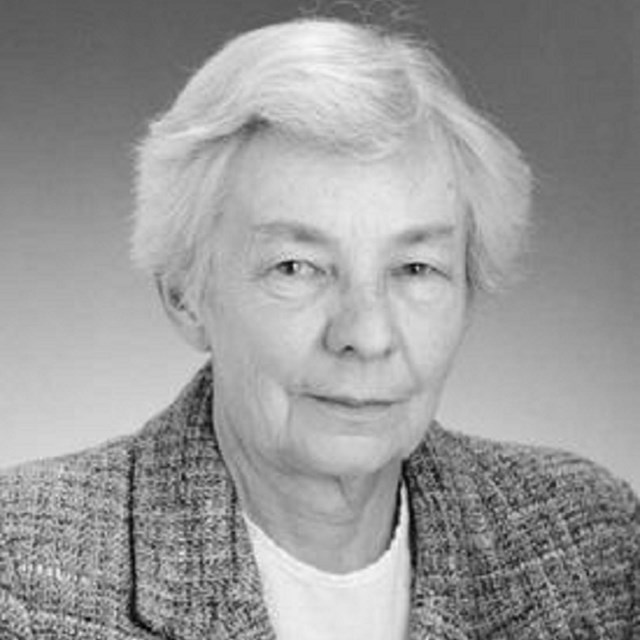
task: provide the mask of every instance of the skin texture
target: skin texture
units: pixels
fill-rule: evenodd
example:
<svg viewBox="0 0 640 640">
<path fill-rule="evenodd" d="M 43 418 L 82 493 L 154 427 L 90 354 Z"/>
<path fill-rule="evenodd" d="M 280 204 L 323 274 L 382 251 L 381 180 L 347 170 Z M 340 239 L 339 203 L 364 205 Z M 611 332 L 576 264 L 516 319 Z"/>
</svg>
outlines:
<svg viewBox="0 0 640 640">
<path fill-rule="evenodd" d="M 165 291 L 165 305 L 184 336 L 194 345 L 211 350 L 214 364 L 215 422 L 223 453 L 249 516 L 283 547 L 300 559 L 332 572 L 355 570 L 375 560 L 387 547 L 393 527 L 401 462 L 419 443 L 434 416 L 445 380 L 466 325 L 468 300 L 465 278 L 465 224 L 451 169 L 418 138 L 388 159 L 365 162 L 329 153 L 268 132 L 252 139 L 236 157 L 230 171 L 227 198 L 216 236 L 216 262 L 203 307 L 196 312 L 176 310 Z"/>
</svg>

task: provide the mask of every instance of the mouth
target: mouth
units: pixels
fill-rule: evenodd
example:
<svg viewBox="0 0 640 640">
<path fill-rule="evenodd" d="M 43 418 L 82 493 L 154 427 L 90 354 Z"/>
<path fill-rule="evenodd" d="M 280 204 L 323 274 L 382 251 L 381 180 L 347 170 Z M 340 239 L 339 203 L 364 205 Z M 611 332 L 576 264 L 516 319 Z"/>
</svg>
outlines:
<svg viewBox="0 0 640 640">
<path fill-rule="evenodd" d="M 397 400 L 385 398 L 362 398 L 340 395 L 320 395 L 310 394 L 308 397 L 318 404 L 318 406 L 340 416 L 350 419 L 370 419 L 380 417 L 387 413 L 393 407 L 398 404 Z"/>
<path fill-rule="evenodd" d="M 311 397 L 315 400 L 324 403 L 341 406 L 348 408 L 358 409 L 367 408 L 383 408 L 391 406 L 395 401 L 387 399 L 369 398 L 361 399 L 348 396 L 332 396 L 312 395 Z"/>
</svg>

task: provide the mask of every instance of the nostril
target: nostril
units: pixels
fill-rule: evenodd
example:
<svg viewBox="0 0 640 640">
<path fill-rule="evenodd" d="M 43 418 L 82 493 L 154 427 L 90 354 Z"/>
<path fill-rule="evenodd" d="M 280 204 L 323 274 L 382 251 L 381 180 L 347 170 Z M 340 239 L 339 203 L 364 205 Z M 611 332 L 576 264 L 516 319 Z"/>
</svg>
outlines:
<svg viewBox="0 0 640 640">
<path fill-rule="evenodd" d="M 328 324 L 325 336 L 325 345 L 329 351 L 336 355 L 362 358 L 366 359 L 386 357 L 395 350 L 397 342 L 396 329 L 390 313 L 386 305 L 377 301 L 343 309 L 332 318 Z"/>
</svg>

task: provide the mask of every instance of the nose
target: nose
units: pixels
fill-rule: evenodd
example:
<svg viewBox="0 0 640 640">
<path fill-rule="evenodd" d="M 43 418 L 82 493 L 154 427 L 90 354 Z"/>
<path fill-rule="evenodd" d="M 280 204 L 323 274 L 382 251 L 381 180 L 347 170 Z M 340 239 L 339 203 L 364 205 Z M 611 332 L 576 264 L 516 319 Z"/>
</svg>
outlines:
<svg viewBox="0 0 640 640">
<path fill-rule="evenodd" d="M 367 360 L 382 359 L 388 357 L 396 350 L 398 339 L 397 332 L 385 293 L 377 290 L 373 287 L 361 286 L 342 293 L 336 311 L 328 323 L 324 337 L 326 348 L 335 355 L 351 357 Z"/>
</svg>

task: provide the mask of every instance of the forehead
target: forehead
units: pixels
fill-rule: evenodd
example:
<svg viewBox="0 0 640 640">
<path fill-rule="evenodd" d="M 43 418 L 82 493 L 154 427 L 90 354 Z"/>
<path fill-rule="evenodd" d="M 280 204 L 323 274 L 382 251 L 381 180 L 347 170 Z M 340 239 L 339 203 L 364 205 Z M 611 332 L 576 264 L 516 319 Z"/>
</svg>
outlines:
<svg viewBox="0 0 640 640">
<path fill-rule="evenodd" d="M 230 224 L 234 227 L 270 238 L 290 234 L 292 228 L 315 230 L 327 237 L 373 237 L 381 239 L 411 236 L 413 230 L 430 227 L 437 229 L 451 228 L 456 232 L 461 226 L 461 210 L 451 163 L 442 151 L 436 151 L 424 143 L 412 142 L 393 155 L 380 160 L 364 161 L 294 142 L 276 134 L 265 134 L 251 141 L 239 152 L 230 169 L 227 186 L 227 210 Z"/>
</svg>

